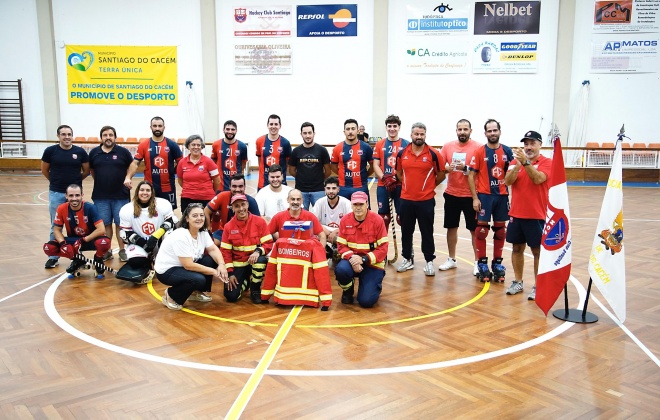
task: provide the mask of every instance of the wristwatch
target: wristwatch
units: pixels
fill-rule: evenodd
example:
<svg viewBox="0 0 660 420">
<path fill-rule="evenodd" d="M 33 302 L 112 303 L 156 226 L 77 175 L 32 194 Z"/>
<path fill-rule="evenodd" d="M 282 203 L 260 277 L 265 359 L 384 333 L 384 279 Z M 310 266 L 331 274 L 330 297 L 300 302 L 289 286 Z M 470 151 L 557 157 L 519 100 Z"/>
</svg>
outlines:
<svg viewBox="0 0 660 420">
<path fill-rule="evenodd" d="M 531 162 L 529 159 L 527 160 L 523 163 L 523 166 L 527 166 L 531 164 Z"/>
</svg>

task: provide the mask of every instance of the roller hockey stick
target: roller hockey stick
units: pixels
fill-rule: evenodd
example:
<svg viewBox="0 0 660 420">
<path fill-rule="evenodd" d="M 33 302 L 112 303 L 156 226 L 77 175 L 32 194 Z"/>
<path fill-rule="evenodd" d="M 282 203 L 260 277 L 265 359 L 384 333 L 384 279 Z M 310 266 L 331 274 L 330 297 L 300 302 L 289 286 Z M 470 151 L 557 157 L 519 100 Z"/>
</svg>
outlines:
<svg viewBox="0 0 660 420">
<path fill-rule="evenodd" d="M 389 199 L 389 203 L 391 219 L 390 223 L 391 223 L 392 232 L 394 247 L 394 251 L 395 253 L 393 258 L 388 260 L 388 264 L 394 264 L 398 259 L 398 248 L 396 236 L 396 225 L 395 227 L 396 219 L 393 207 L 393 201 L 391 197 Z"/>
<path fill-rule="evenodd" d="M 87 257 L 83 254 L 82 253 L 78 253 L 75 257 L 75 258 L 86 262 L 89 264 L 93 267 L 101 268 L 102 269 L 108 272 L 112 273 L 116 275 L 117 271 L 112 268 L 107 266 L 107 265 L 94 261 L 94 260 Z"/>
</svg>

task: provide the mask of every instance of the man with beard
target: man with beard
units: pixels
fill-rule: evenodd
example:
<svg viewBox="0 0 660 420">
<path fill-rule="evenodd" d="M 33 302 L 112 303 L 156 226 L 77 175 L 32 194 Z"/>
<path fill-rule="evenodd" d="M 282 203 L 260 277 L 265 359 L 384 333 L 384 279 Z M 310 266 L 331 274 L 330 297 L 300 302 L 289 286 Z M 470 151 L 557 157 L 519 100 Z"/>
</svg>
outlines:
<svg viewBox="0 0 660 420">
<path fill-rule="evenodd" d="M 110 240 L 105 234 L 105 227 L 94 205 L 83 201 L 82 186 L 75 184 L 71 184 L 66 189 L 66 197 L 68 202 L 60 205 L 57 209 L 53 225 L 53 231 L 54 239 L 43 245 L 43 251 L 49 256 L 65 257 L 72 260 L 66 271 L 72 275 L 85 265 L 85 261 L 75 257 L 82 251 L 95 250 L 94 262 L 98 264 L 94 267 L 98 278 L 102 278 L 104 273 L 103 264 L 103 255 L 110 249 Z M 65 229 L 68 236 L 64 237 L 63 228 Z"/>
<path fill-rule="evenodd" d="M 377 303 L 382 290 L 382 284 L 385 274 L 384 268 L 388 250 L 388 233 L 382 219 L 374 212 L 368 210 L 367 201 L 369 196 L 361 190 L 352 194 L 351 201 L 353 212 L 343 217 L 340 224 L 337 242 L 341 259 L 335 268 L 335 275 L 338 282 L 343 291 L 341 299 L 342 304 L 352 304 L 354 300 L 354 288 L 355 276 L 360 280 L 358 288 L 357 299 L 360 306 L 368 309 Z"/>
<path fill-rule="evenodd" d="M 119 257 L 122 262 L 128 261 L 125 249 L 124 243 L 120 238 L 120 209 L 130 201 L 130 189 L 123 184 L 128 170 L 133 160 L 131 153 L 125 148 L 116 144 L 116 130 L 110 126 L 103 126 L 100 131 L 101 145 L 92 149 L 89 154 L 91 174 L 94 179 L 94 186 L 92 194 L 92 199 L 105 226 L 105 234 L 112 242 L 113 234 L 112 225 L 114 221 L 119 249 Z M 104 261 L 113 258 L 111 249 L 103 257 Z"/>
<path fill-rule="evenodd" d="M 164 131 L 165 127 L 164 120 L 157 116 L 152 119 L 150 124 L 152 132 L 152 138 L 143 140 L 139 145 L 133 161 L 128 171 L 124 184 L 129 188 L 132 186 L 131 181 L 136 172 L 141 161 L 145 160 L 144 178 L 148 181 L 152 183 L 157 197 L 167 199 L 172 205 L 173 209 L 177 209 L 176 190 L 174 180 L 176 172 L 175 168 L 177 163 L 181 160 L 183 156 L 181 150 L 175 141 L 164 136 Z"/>
<path fill-rule="evenodd" d="M 428 276 L 435 276 L 433 261 L 435 257 L 434 231 L 435 189 L 444 179 L 445 175 L 442 169 L 445 163 L 441 163 L 441 157 L 438 151 L 426 144 L 426 127 L 423 123 L 419 122 L 412 125 L 411 140 L 413 142 L 398 152 L 396 164 L 396 176 L 402 183 L 400 208 L 401 212 L 402 252 L 403 260 L 397 269 L 398 272 L 403 272 L 414 268 L 413 251 L 412 247 L 415 224 L 418 223 L 421 237 L 421 247 L 426 263 L 424 267 L 424 273 Z"/>
<path fill-rule="evenodd" d="M 283 169 L 287 168 L 287 161 L 291 154 L 291 147 L 290 142 L 279 134 L 281 126 L 281 120 L 278 115 L 272 114 L 267 119 L 268 134 L 259 137 L 256 141 L 256 154 L 259 163 L 258 182 L 258 190 L 262 189 L 269 184 L 270 180 L 269 175 L 269 168 L 273 165 L 277 165 Z M 286 185 L 286 175 L 283 171 L 281 183 Z"/>
<path fill-rule="evenodd" d="M 243 174 L 247 166 L 248 157 L 247 156 L 247 145 L 235 137 L 237 132 L 237 126 L 236 122 L 232 120 L 228 120 L 223 125 L 224 138 L 215 141 L 212 146 L 211 159 L 215 161 L 220 173 L 221 188 L 217 192 L 230 190 L 230 180 L 233 175 L 238 174 Z"/>
<path fill-rule="evenodd" d="M 264 220 L 260 216 L 249 213 L 247 197 L 242 194 L 236 194 L 231 199 L 231 207 L 236 216 L 226 223 L 220 248 L 226 265 L 229 280 L 224 287 L 224 296 L 228 302 L 235 302 L 240 298 L 243 291 L 250 289 L 252 303 L 261 304 L 261 285 L 268 260 L 266 256 L 271 250 L 273 246 L 273 239 Z"/>
<path fill-rule="evenodd" d="M 248 206 L 248 211 L 252 214 L 260 216 L 258 205 L 254 197 L 245 194 L 245 178 L 243 174 L 238 173 L 231 176 L 229 191 L 224 191 L 219 193 L 209 202 L 204 210 L 207 220 L 211 221 L 211 230 L 213 239 L 217 246 L 220 246 L 222 238 L 224 226 L 234 215 L 230 202 L 232 197 L 236 195 L 245 195 Z"/>
<path fill-rule="evenodd" d="M 66 203 L 66 190 L 68 185 L 73 184 L 82 185 L 82 181 L 90 174 L 88 154 L 83 148 L 73 145 L 73 132 L 71 127 L 67 125 L 60 125 L 57 129 L 58 144 L 47 147 L 43 152 L 41 166 L 41 171 L 45 178 L 49 180 L 49 210 L 51 226 L 50 241 L 54 241 L 53 224 L 59 205 Z M 45 268 L 50 269 L 58 266 L 58 257 L 53 255 L 45 262 Z"/>
<path fill-rule="evenodd" d="M 475 151 L 469 162 L 468 182 L 473 202 L 473 208 L 477 214 L 477 226 L 475 232 L 475 240 L 477 251 L 479 273 L 478 277 L 481 282 L 487 282 L 492 279 L 504 283 L 506 269 L 502 263 L 502 252 L 506 236 L 506 224 L 509 210 L 508 189 L 504 179 L 510 164 L 514 158 L 511 148 L 498 142 L 501 134 L 499 122 L 493 119 L 488 119 L 484 126 L 487 143 Z M 489 223 L 492 217 L 493 223 L 493 258 L 490 272 L 486 253 L 486 240 L 490 228 Z"/>
<path fill-rule="evenodd" d="M 270 222 L 271 218 L 277 213 L 286 209 L 287 195 L 292 188 L 282 184 L 283 176 L 283 171 L 280 165 L 276 164 L 268 167 L 268 178 L 269 182 L 266 188 L 259 190 L 255 198 L 259 208 L 259 212 L 266 222 Z"/>
<path fill-rule="evenodd" d="M 357 137 L 358 127 L 358 122 L 354 119 L 347 119 L 344 124 L 344 130 L 345 140 L 334 147 L 331 158 L 331 167 L 333 172 L 338 174 L 340 186 L 340 195 L 349 199 L 354 192 L 358 191 L 362 191 L 369 196 L 368 178 L 373 172 L 373 150 L 367 143 L 359 141 Z M 370 209 L 369 200 L 367 202 Z"/>
<path fill-rule="evenodd" d="M 385 121 L 387 134 L 387 138 L 380 140 L 376 145 L 374 149 L 374 172 L 378 180 L 377 193 L 378 209 L 378 213 L 384 220 L 386 227 L 389 227 L 392 215 L 390 212 L 390 200 L 392 200 L 397 215 L 399 215 L 400 205 L 401 184 L 396 177 L 396 159 L 398 151 L 406 147 L 410 142 L 399 137 L 399 133 L 401 125 L 401 121 L 399 117 L 395 115 L 389 115 Z"/>
<path fill-rule="evenodd" d="M 470 233 L 475 260 L 473 268 L 473 275 L 478 275 L 478 267 L 475 241 L 476 213 L 473 208 L 472 198 L 468 183 L 468 169 L 467 164 L 473 153 L 480 147 L 479 143 L 471 139 L 471 124 L 467 119 L 462 119 L 457 122 L 456 127 L 457 140 L 446 143 L 440 150 L 440 154 L 446 163 L 444 169 L 447 174 L 447 184 L 444 194 L 444 226 L 447 230 L 446 237 L 449 257 L 446 262 L 437 268 L 442 271 L 456 268 L 456 247 L 458 239 L 458 230 L 461 214 L 463 212 L 466 227 Z"/>
<path fill-rule="evenodd" d="M 515 278 L 506 293 L 512 295 L 523 292 L 524 251 L 528 244 L 534 257 L 534 276 L 535 282 L 538 272 L 541 239 L 547 211 L 549 186 L 547 181 L 552 168 L 552 160 L 540 154 L 542 143 L 542 137 L 538 132 L 528 131 L 521 140 L 524 145 L 524 150 L 520 148 L 514 148 L 515 159 L 511 164 L 505 178 L 505 184 L 511 188 L 511 207 L 509 212 L 510 218 L 506 236 L 506 241 L 512 244 L 512 253 L 511 257 Z M 535 301 L 535 283 L 527 299 Z"/>
<path fill-rule="evenodd" d="M 275 240 L 286 237 L 293 237 L 304 240 L 311 238 L 314 235 L 318 236 L 320 242 L 325 248 L 326 240 L 326 236 L 320 222 L 314 214 L 302 208 L 302 194 L 298 189 L 293 189 L 288 192 L 287 200 L 289 208 L 274 215 L 270 221 L 268 226 L 270 232 Z M 299 224 L 303 222 L 311 222 L 311 226 L 306 229 L 302 229 Z M 298 226 L 297 230 L 292 228 Z M 291 226 L 291 230 L 286 228 Z"/>
<path fill-rule="evenodd" d="M 326 253 L 328 258 L 333 257 L 336 246 L 337 235 L 340 221 L 344 216 L 353 211 L 349 200 L 339 195 L 339 186 L 337 176 L 330 176 L 324 181 L 325 197 L 320 198 L 314 206 L 312 211 L 322 225 L 327 240 Z"/>
<path fill-rule="evenodd" d="M 288 172 L 296 179 L 295 188 L 302 192 L 303 198 L 303 208 L 308 210 L 311 202 L 312 206 L 324 195 L 323 186 L 323 182 L 331 173 L 329 153 L 325 147 L 315 143 L 314 138 L 315 133 L 313 124 L 309 122 L 304 122 L 301 127 L 302 144 L 293 149 L 288 164 Z"/>
</svg>

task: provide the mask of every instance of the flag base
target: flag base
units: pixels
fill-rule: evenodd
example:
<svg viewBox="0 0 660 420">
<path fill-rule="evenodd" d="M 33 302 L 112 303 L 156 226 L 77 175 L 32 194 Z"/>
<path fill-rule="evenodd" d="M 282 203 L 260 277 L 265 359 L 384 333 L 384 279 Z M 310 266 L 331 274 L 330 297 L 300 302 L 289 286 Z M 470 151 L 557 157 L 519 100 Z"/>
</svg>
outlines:
<svg viewBox="0 0 660 420">
<path fill-rule="evenodd" d="M 598 317 L 592 313 L 577 309 L 558 309 L 551 314 L 558 319 L 575 323 L 593 323 L 598 321 Z"/>
</svg>

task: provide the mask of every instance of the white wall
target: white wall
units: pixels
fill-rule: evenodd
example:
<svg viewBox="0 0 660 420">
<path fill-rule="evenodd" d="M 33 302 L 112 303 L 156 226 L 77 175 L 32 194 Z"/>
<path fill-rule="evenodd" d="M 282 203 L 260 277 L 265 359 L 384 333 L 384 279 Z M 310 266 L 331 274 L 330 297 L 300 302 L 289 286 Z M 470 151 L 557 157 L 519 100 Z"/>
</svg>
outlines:
<svg viewBox="0 0 660 420">
<path fill-rule="evenodd" d="M 541 11 L 540 34 L 519 36 L 503 35 L 485 36 L 473 35 L 474 2 L 451 2 L 454 7 L 469 3 L 469 36 L 457 35 L 441 36 L 406 35 L 407 19 L 406 2 L 389 0 L 389 42 L 388 113 L 398 114 L 402 120 L 401 137 L 409 138 L 411 124 L 419 121 L 427 124 L 427 140 L 430 144 L 439 145 L 456 139 L 455 124 L 460 119 L 465 118 L 471 121 L 473 130 L 472 139 L 485 142 L 483 126 L 487 119 L 494 118 L 501 123 L 501 143 L 517 146 L 525 132 L 532 129 L 540 132 L 545 138 L 552 120 L 559 0 L 542 0 Z M 476 74 L 472 72 L 472 53 L 468 54 L 467 74 L 410 74 L 405 72 L 404 64 L 408 49 L 426 47 L 436 44 L 442 42 L 464 42 L 470 47 L 479 42 L 486 40 L 496 43 L 505 42 L 538 41 L 538 72 L 531 74 Z M 440 3 L 428 0 L 429 12 Z"/>
<path fill-rule="evenodd" d="M 625 122 L 626 134 L 634 142 L 650 143 L 660 141 L 657 128 L 660 99 L 660 59 L 655 73 L 623 74 L 600 74 L 590 73 L 593 19 L 593 1 L 576 1 L 574 39 L 574 48 L 571 89 L 571 108 L 573 111 L 583 80 L 590 80 L 590 95 L 588 107 L 587 130 L 587 141 L 606 142 L 614 142 L 621 127 Z M 646 34 L 651 39 L 659 39 L 659 33 Z M 619 39 L 622 35 L 611 34 L 612 41 Z"/>
<path fill-rule="evenodd" d="M 151 117 L 158 115 L 164 118 L 166 126 L 165 135 L 174 138 L 182 138 L 192 134 L 186 108 L 186 80 L 193 81 L 196 92 L 203 92 L 199 0 L 175 0 L 147 1 L 123 0 L 104 1 L 98 0 L 52 0 L 54 31 L 62 122 L 72 126 L 76 136 L 98 136 L 100 128 L 107 124 L 115 127 L 119 137 L 151 137 L 149 126 Z M 92 105 L 68 104 L 67 92 L 65 44 L 90 45 L 149 46 L 177 46 L 179 105 L 174 106 Z M 203 101 L 198 100 L 199 107 L 203 107 Z"/>
<path fill-rule="evenodd" d="M 358 37 L 330 37 L 302 38 L 296 37 L 295 17 L 291 37 L 250 39 L 246 37 L 238 38 L 233 37 L 234 6 L 275 6 L 292 4 L 288 2 L 268 0 L 248 1 L 236 1 L 216 0 L 216 26 L 218 30 L 218 87 L 220 99 L 219 110 L 220 125 L 230 118 L 238 123 L 238 138 L 249 143 L 249 155 L 254 158 L 254 141 L 261 135 L 265 134 L 268 114 L 278 114 L 282 120 L 281 134 L 293 143 L 301 143 L 300 126 L 305 120 L 315 124 L 316 141 L 320 143 L 336 144 L 343 140 L 343 122 L 348 118 L 355 118 L 361 123 L 366 123 L 372 119 L 372 95 L 373 1 L 328 1 L 318 2 L 302 1 L 297 4 L 335 4 L 358 3 Z M 270 43 L 290 43 L 292 50 L 293 75 L 234 75 L 234 45 L 251 41 Z M 292 5 L 292 14 L 295 15 L 296 6 Z"/>
<path fill-rule="evenodd" d="M 44 104 L 44 90 L 42 80 L 42 68 L 40 58 L 37 16 L 35 0 L 3 0 L 0 9 L 0 55 L 1 59 L 0 72 L 0 80 L 13 80 L 22 79 L 26 135 L 26 139 L 47 139 Z M 0 90 L 0 95 L 7 97 L 5 93 Z M 54 137 L 54 132 L 50 138 Z M 12 93 L 11 97 L 15 97 Z"/>
</svg>

